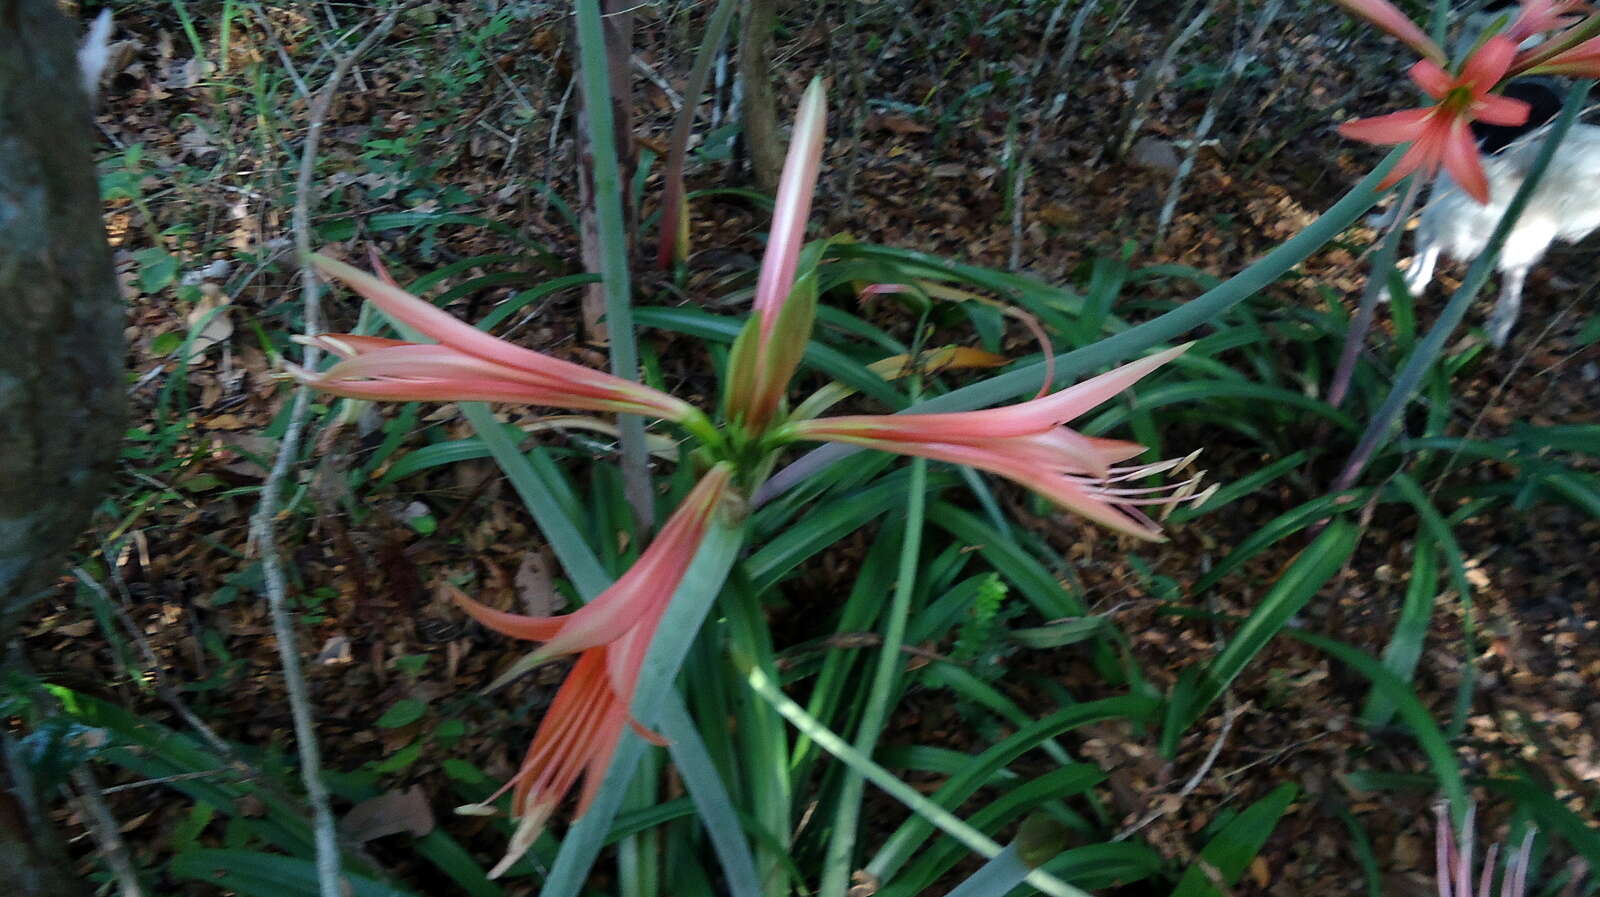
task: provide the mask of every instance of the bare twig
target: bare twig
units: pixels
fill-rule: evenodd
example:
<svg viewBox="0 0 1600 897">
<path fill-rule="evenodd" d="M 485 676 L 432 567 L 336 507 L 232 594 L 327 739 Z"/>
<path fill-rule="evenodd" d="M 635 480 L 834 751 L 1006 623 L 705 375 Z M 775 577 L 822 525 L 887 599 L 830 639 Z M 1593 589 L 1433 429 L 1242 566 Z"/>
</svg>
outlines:
<svg viewBox="0 0 1600 897">
<path fill-rule="evenodd" d="M 157 695 L 187 724 L 200 734 L 205 741 L 225 759 L 234 763 L 240 762 L 231 746 L 192 711 L 182 700 L 178 693 L 167 684 L 160 660 L 144 633 L 120 602 L 113 601 L 103 585 L 81 567 L 74 567 L 72 572 L 79 581 L 99 596 L 110 611 L 115 614 L 135 644 L 148 667 L 146 675 L 151 677 Z M 106 551 L 107 562 L 114 575 L 117 568 L 114 551 Z"/>
<path fill-rule="evenodd" d="M 238 770 L 223 767 L 221 768 L 181 773 L 136 781 L 102 788 L 101 793 L 107 795 L 120 792 L 137 790 L 143 788 L 180 782 L 214 778 L 237 774 Z"/>
<path fill-rule="evenodd" d="M 285 71 L 301 97 L 309 100 L 311 92 L 308 86 L 300 76 L 290 57 L 276 34 L 276 30 L 266 11 L 259 3 L 254 3 L 252 8 Z"/>
<path fill-rule="evenodd" d="M 1046 116 L 1037 113 L 1029 138 L 1014 159 L 1012 155 L 1017 133 L 1016 124 L 1022 110 L 1033 109 L 1035 92 L 1040 85 L 1049 46 L 1060 19 L 1069 4 L 1063 0 L 1057 5 L 1047 22 L 1037 55 L 1027 81 L 1022 100 L 1016 107 L 1008 132 L 1004 155 L 1011 177 L 1011 241 L 1010 267 L 1012 271 L 1020 270 L 1023 232 L 1023 194 L 1029 160 L 1041 134 Z M 1078 32 L 1087 16 L 1098 4 L 1098 0 L 1088 0 L 1080 8 L 1070 28 L 1074 33 Z M 1055 69 L 1058 74 L 1064 72 L 1064 63 Z"/>
<path fill-rule="evenodd" d="M 1188 0 L 1173 20 L 1160 58 L 1141 75 L 1122 117 L 1119 128 L 1120 135 L 1113 150 L 1113 157 L 1119 160 L 1125 158 L 1145 120 L 1145 108 L 1156 92 L 1166 71 L 1182 46 L 1197 34 L 1211 14 L 1216 0 L 1208 0 L 1198 13 L 1193 12 L 1200 0 Z"/>
<path fill-rule="evenodd" d="M 120 827 L 103 798 L 101 790 L 86 762 L 72 769 L 71 777 L 84 811 L 82 816 L 87 828 L 97 844 L 121 890 L 122 897 L 143 897 L 144 893 L 129 855 L 127 847 L 120 834 Z"/>
<path fill-rule="evenodd" d="M 1215 764 L 1227 740 L 1238 714 L 1238 708 L 1230 692 L 1225 694 L 1225 704 L 1224 715 L 1217 735 L 1201 764 L 1173 797 L 1177 800 L 1185 798 L 1195 791 Z M 1175 801 L 1162 800 L 1158 806 L 1148 812 L 1138 820 L 1117 833 L 1111 840 L 1115 842 L 1125 840 L 1171 811 Z"/>
<path fill-rule="evenodd" d="M 671 84 L 643 59 L 638 54 L 632 54 L 629 60 L 634 70 L 640 73 L 666 96 L 675 113 L 683 108 L 685 97 L 672 88 Z"/>
<path fill-rule="evenodd" d="M 251 523 L 252 537 L 260 553 L 275 636 L 282 664 L 303 779 L 313 816 L 320 897 L 343 897 L 335 818 L 321 773 L 321 762 L 308 692 L 296 643 L 295 625 L 288 608 L 284 570 L 276 541 L 275 524 L 281 491 L 298 456 L 307 421 L 310 402 L 310 390 L 303 385 L 296 390 L 289 421 Z M 301 277 L 306 332 L 311 336 L 321 331 L 321 311 L 316 274 L 305 259 L 310 253 L 310 209 L 312 185 L 319 142 L 329 110 L 341 82 L 357 59 L 392 29 L 401 12 L 413 4 L 408 2 L 394 8 L 347 54 L 340 58 L 311 106 L 305 142 L 302 146 L 292 221 L 296 247 L 301 257 Z M 301 362 L 307 370 L 316 371 L 320 350 L 307 345 Z"/>
<path fill-rule="evenodd" d="M 1168 229 L 1183 191 L 1183 186 L 1193 168 L 1199 152 L 1215 121 L 1219 110 L 1224 105 L 1238 83 L 1256 48 L 1260 45 L 1266 29 L 1276 18 L 1282 6 L 1282 0 L 1268 0 L 1261 10 L 1249 13 L 1257 19 L 1248 41 L 1235 49 L 1227 72 L 1215 89 L 1197 126 L 1186 153 L 1172 179 L 1167 197 L 1159 214 L 1153 244 L 1159 245 L 1165 242 Z"/>
</svg>

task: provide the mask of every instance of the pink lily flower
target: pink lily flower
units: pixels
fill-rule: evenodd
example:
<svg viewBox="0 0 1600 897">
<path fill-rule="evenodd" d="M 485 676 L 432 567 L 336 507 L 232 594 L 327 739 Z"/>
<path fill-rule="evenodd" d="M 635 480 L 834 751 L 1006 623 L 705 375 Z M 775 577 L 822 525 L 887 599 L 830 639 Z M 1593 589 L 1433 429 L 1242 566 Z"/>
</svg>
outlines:
<svg viewBox="0 0 1600 897">
<path fill-rule="evenodd" d="M 625 728 L 630 725 L 648 739 L 661 743 L 633 719 L 630 709 L 644 660 L 658 625 L 717 511 L 731 494 L 732 465 L 724 462 L 705 474 L 635 564 L 609 588 L 574 613 L 550 617 L 531 617 L 491 609 L 452 589 L 453 599 L 482 625 L 515 638 L 545 642 L 531 659 L 535 662 L 577 652 L 579 656 L 544 717 L 517 774 L 483 804 L 513 788 L 512 812 L 521 819 L 505 855 L 488 876 L 499 877 L 531 847 L 567 794 L 583 778 L 575 815 L 580 818 L 593 802 Z"/>
<path fill-rule="evenodd" d="M 1593 78 L 1600 77 L 1600 37 L 1595 37 L 1575 44 L 1527 67 L 1528 73 L 1560 75 L 1581 78 Z M 1538 53 L 1540 49 L 1536 47 L 1529 53 Z"/>
<path fill-rule="evenodd" d="M 1440 65 L 1447 61 L 1446 53 L 1431 38 L 1404 13 L 1387 0 L 1334 0 L 1347 11 L 1365 20 L 1411 47 L 1422 57 Z"/>
<path fill-rule="evenodd" d="M 1548 32 L 1565 28 L 1572 23 L 1572 19 L 1585 13 L 1589 7 L 1581 0 L 1522 0 L 1519 13 L 1505 33 L 1506 37 L 1519 45 L 1529 38 Z"/>
<path fill-rule="evenodd" d="M 298 380 L 321 391 L 345 397 L 390 401 L 489 401 L 553 406 L 584 410 L 635 414 L 682 423 L 701 414 L 693 406 L 650 387 L 517 346 L 476 329 L 396 285 L 329 258 L 314 254 L 310 260 L 323 275 L 342 281 L 396 320 L 420 331 L 438 343 L 424 344 L 350 334 L 323 334 L 303 340 L 345 359 L 319 374 L 288 364 L 287 371 Z"/>
<path fill-rule="evenodd" d="M 1437 821 L 1436 834 L 1436 890 L 1439 897 L 1474 897 L 1473 876 L 1475 828 L 1475 807 L 1469 806 L 1464 816 L 1462 834 L 1458 843 L 1451 820 L 1448 804 L 1442 803 L 1435 807 Z M 1535 831 L 1531 826 L 1526 832 L 1521 845 L 1514 853 L 1510 853 L 1497 890 L 1492 887 L 1501 845 L 1491 844 L 1486 853 L 1476 889 L 1476 897 L 1526 897 Z"/>
<path fill-rule="evenodd" d="M 1343 136 L 1365 142 L 1386 145 L 1410 142 L 1411 146 L 1379 187 L 1385 189 L 1416 170 L 1431 175 L 1443 166 L 1462 189 L 1480 203 L 1488 203 L 1489 190 L 1478 150 L 1469 126 L 1475 119 L 1497 125 L 1516 126 L 1526 122 L 1530 107 L 1524 102 L 1490 93 L 1506 75 L 1517 52 L 1516 43 L 1498 35 L 1485 41 L 1454 76 L 1430 59 L 1417 61 L 1408 74 L 1438 104 L 1345 123 L 1338 128 Z"/>
<path fill-rule="evenodd" d="M 778 190 L 773 221 L 754 296 L 752 319 L 735 344 L 730 359 L 725 405 L 728 415 L 756 431 L 763 430 L 776 414 L 811 332 L 816 302 L 815 282 L 808 277 L 796 281 L 807 221 L 819 174 L 826 124 L 826 96 L 820 79 L 813 79 L 802 98 Z"/>
<path fill-rule="evenodd" d="M 1200 475 L 1165 487 L 1128 487 L 1120 484 L 1156 473 L 1183 470 L 1196 455 L 1173 461 L 1117 466 L 1145 451 L 1143 446 L 1129 442 L 1085 436 L 1062 426 L 1120 393 L 1186 350 L 1186 345 L 1143 358 L 1050 395 L 1008 407 L 955 413 L 843 416 L 794 422 L 784 433 L 794 439 L 842 442 L 879 450 L 967 465 L 1006 477 L 1070 510 L 1112 529 L 1148 540 L 1163 540 L 1158 524 L 1140 510 L 1140 506 L 1170 506 L 1183 501 L 1202 502 L 1208 493 L 1196 495 Z"/>
</svg>

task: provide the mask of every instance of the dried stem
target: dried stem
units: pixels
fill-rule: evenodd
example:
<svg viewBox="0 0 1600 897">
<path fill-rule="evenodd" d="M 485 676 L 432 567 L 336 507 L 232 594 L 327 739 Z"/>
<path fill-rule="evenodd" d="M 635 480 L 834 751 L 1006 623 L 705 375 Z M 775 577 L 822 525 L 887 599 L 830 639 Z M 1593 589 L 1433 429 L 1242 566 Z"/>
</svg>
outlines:
<svg viewBox="0 0 1600 897">
<path fill-rule="evenodd" d="M 71 776 L 79 799 L 83 807 L 83 820 L 104 857 L 121 890 L 122 897 L 143 897 L 144 893 L 129 855 L 127 847 L 120 834 L 120 827 L 104 799 L 99 786 L 87 764 L 80 764 L 72 770 Z"/>
<path fill-rule="evenodd" d="M 1395 210 L 1391 228 L 1373 259 L 1366 286 L 1355 317 L 1349 326 L 1339 362 L 1327 393 L 1327 401 L 1335 408 L 1339 407 L 1346 396 L 1361 349 L 1374 318 L 1378 302 L 1385 290 L 1397 256 L 1400 240 L 1425 179 L 1414 177 Z"/>
<path fill-rule="evenodd" d="M 1257 19 L 1248 41 L 1235 49 L 1227 72 L 1213 92 L 1193 135 L 1186 153 L 1172 179 L 1165 202 L 1159 214 L 1153 245 L 1159 245 L 1164 243 L 1185 183 L 1193 168 L 1199 152 L 1215 121 L 1219 111 L 1233 92 L 1256 48 L 1260 45 L 1266 29 L 1276 18 L 1282 6 L 1282 0 L 1269 0 L 1262 9 L 1249 13 Z"/>
<path fill-rule="evenodd" d="M 1145 109 L 1163 80 L 1163 75 L 1182 46 L 1197 34 L 1212 12 L 1215 0 L 1208 0 L 1198 13 L 1194 11 L 1200 0 L 1188 0 L 1173 19 L 1165 39 L 1162 55 L 1155 63 L 1144 70 L 1135 87 L 1134 94 L 1124 111 L 1119 129 L 1120 135 L 1114 148 L 1113 157 L 1120 160 L 1125 158 L 1145 120 Z"/>
<path fill-rule="evenodd" d="M 1005 155 L 1011 177 L 1010 203 L 1011 207 L 1011 235 L 1010 270 L 1020 270 L 1023 235 L 1023 195 L 1029 160 L 1038 142 L 1046 116 L 1038 111 L 1028 140 L 1014 159 L 1012 155 L 1017 131 L 1016 122 L 1022 110 L 1035 108 L 1034 98 L 1042 76 L 1049 46 L 1059 22 L 1069 4 L 1063 0 L 1057 5 L 1047 22 L 1038 53 L 1027 81 L 1022 100 L 1017 106 L 1008 133 Z M 1070 29 L 1075 35 L 1080 32 L 1083 23 L 1092 10 L 1098 6 L 1098 0 L 1089 0 L 1080 7 Z M 1058 75 L 1063 73 L 1070 61 L 1062 60 L 1055 70 Z"/>
<path fill-rule="evenodd" d="M 296 390 L 289 421 L 251 523 L 252 538 L 260 553 L 275 638 L 283 669 L 303 779 L 313 816 L 320 897 L 343 897 L 335 820 L 321 772 L 321 761 L 308 692 L 296 643 L 295 626 L 287 605 L 286 579 L 276 540 L 275 524 L 280 493 L 297 458 L 306 426 L 310 402 L 310 390 L 303 385 Z M 306 137 L 301 153 L 292 223 L 296 247 L 303 260 L 310 252 L 310 204 L 315 162 L 325 120 L 339 86 L 356 60 L 392 29 L 400 14 L 414 1 L 396 6 L 347 54 L 339 58 L 311 107 Z M 301 277 L 306 333 L 311 336 L 321 331 L 321 310 L 315 271 L 302 260 Z M 315 346 L 306 346 L 301 364 L 308 370 L 316 370 L 320 352 Z"/>
</svg>

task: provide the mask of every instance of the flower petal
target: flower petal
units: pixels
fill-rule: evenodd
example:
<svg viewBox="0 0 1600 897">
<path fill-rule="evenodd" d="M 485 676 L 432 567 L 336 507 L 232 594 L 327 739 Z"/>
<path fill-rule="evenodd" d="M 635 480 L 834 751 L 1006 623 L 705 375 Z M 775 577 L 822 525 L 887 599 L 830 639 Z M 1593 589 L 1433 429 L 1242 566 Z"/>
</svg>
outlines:
<svg viewBox="0 0 1600 897">
<path fill-rule="evenodd" d="M 1428 121 L 1437 114 L 1437 107 L 1407 109 L 1383 115 L 1349 121 L 1338 126 L 1338 133 L 1347 138 L 1379 145 L 1390 145 L 1416 140 L 1423 132 Z"/>
<path fill-rule="evenodd" d="M 1405 43 L 1424 57 L 1442 63 L 1446 61 L 1445 53 L 1413 21 L 1387 0 L 1335 0 L 1338 4 L 1353 14 L 1364 19 Z"/>
<path fill-rule="evenodd" d="M 1435 136 L 1436 128 L 1430 128 L 1421 135 L 1402 156 L 1386 178 L 1378 185 L 1380 189 L 1385 189 L 1397 183 L 1406 176 L 1417 171 L 1429 176 L 1437 170 L 1443 150 L 1440 140 Z"/>
<path fill-rule="evenodd" d="M 1496 86 L 1504 77 L 1517 53 L 1517 44 L 1502 36 L 1496 36 L 1485 41 L 1463 66 L 1458 81 L 1462 85 L 1472 88 L 1476 93 L 1486 92 Z"/>
<path fill-rule="evenodd" d="M 445 588 L 452 600 L 477 621 L 486 627 L 514 638 L 544 642 L 554 638 L 565 624 L 562 617 L 533 617 L 496 610 L 476 601 L 457 588 L 447 583 Z"/>
<path fill-rule="evenodd" d="M 1489 94 L 1474 104 L 1472 116 L 1474 120 L 1482 121 L 1488 124 L 1515 127 L 1526 123 L 1531 111 L 1531 105 L 1527 102 L 1513 98 Z"/>
<path fill-rule="evenodd" d="M 753 308 L 760 319 L 762 343 L 769 337 L 779 308 L 787 298 L 794 281 L 797 264 L 820 168 L 826 121 L 826 97 L 820 78 L 814 78 L 805 92 L 798 111 L 786 161 L 781 176 L 768 243 L 759 274 Z"/>
<path fill-rule="evenodd" d="M 1487 204 L 1489 200 L 1489 188 L 1477 145 L 1470 130 L 1468 120 L 1462 119 L 1456 122 L 1443 146 L 1443 165 L 1461 189 L 1480 204 Z"/>
<path fill-rule="evenodd" d="M 1409 77 L 1430 96 L 1435 100 L 1442 99 L 1455 85 L 1455 78 L 1440 66 L 1428 60 L 1420 60 L 1411 66 L 1408 72 Z"/>
<path fill-rule="evenodd" d="M 855 438 L 941 442 L 982 441 L 1041 433 L 1077 417 L 1118 394 L 1186 350 L 1189 343 L 1135 361 L 1045 397 L 1005 407 L 963 412 L 912 414 L 839 416 L 795 423 L 794 430 L 801 438 L 829 440 Z"/>
</svg>

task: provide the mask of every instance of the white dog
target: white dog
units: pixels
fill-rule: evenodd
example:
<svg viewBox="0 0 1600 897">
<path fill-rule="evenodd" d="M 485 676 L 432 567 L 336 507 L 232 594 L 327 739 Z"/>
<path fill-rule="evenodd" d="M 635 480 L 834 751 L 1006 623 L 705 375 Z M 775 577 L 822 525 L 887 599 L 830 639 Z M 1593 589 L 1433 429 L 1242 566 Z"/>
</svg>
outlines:
<svg viewBox="0 0 1600 897">
<path fill-rule="evenodd" d="M 1516 224 L 1502 246 L 1497 266 L 1502 276 L 1500 298 L 1487 323 L 1492 344 L 1503 347 L 1517 319 L 1526 275 L 1555 241 L 1575 243 L 1600 227 L 1600 127 L 1576 123 L 1566 135 Z M 1490 190 L 1490 203 L 1481 206 L 1446 177 L 1437 182 L 1433 198 L 1422 213 L 1416 235 L 1416 254 L 1405 283 L 1413 295 L 1422 292 L 1431 280 L 1441 253 L 1464 263 L 1482 254 L 1494 229 L 1528 173 L 1550 129 L 1543 126 L 1511 142 L 1502 152 L 1482 158 Z"/>
</svg>

